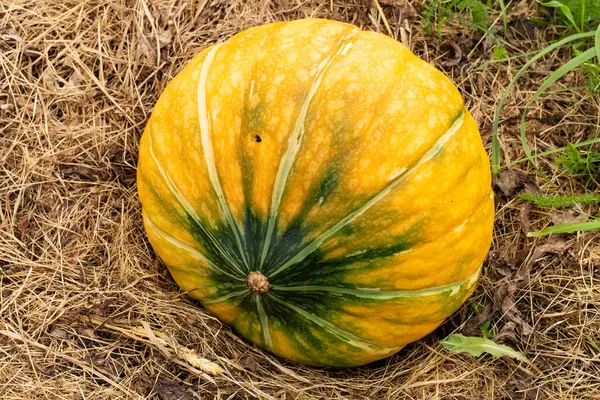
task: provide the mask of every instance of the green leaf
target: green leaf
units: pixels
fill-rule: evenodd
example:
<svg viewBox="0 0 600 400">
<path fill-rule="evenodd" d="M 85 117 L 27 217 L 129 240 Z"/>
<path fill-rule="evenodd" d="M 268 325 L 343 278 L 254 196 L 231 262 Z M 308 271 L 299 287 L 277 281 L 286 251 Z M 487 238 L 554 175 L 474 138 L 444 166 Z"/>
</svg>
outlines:
<svg viewBox="0 0 600 400">
<path fill-rule="evenodd" d="M 595 38 L 595 47 L 597 59 L 597 60 L 600 64 L 600 25 L 599 25 L 596 31 Z"/>
<path fill-rule="evenodd" d="M 583 157 L 581 153 L 573 144 L 569 143 L 565 148 L 565 155 L 556 158 L 555 163 L 560 166 L 562 166 L 568 171 L 575 174 L 580 174 L 586 170 L 587 162 Z"/>
<path fill-rule="evenodd" d="M 562 65 L 555 71 L 548 76 L 542 83 L 532 98 L 527 102 L 530 104 L 534 101 L 551 85 L 567 73 L 596 56 L 595 49 L 588 49 L 588 50 L 573 58 L 566 63 Z"/>
<path fill-rule="evenodd" d="M 596 231 L 600 230 L 600 220 L 595 221 L 575 223 L 566 223 L 548 227 L 540 231 L 530 232 L 526 235 L 529 237 L 539 237 L 544 236 L 555 233 L 569 233 L 587 231 Z"/>
<path fill-rule="evenodd" d="M 576 20 L 581 21 L 582 27 L 591 23 L 600 21 L 600 3 L 596 0 L 562 0 L 560 1 L 569 7 Z"/>
<path fill-rule="evenodd" d="M 495 357 L 507 356 L 524 362 L 528 362 L 528 359 L 522 354 L 505 345 L 496 344 L 496 343 L 488 339 L 480 337 L 468 337 L 458 334 L 448 336 L 445 340 L 441 341 L 441 343 L 444 348 L 452 352 L 459 353 L 467 353 L 473 356 L 477 357 L 485 353 L 490 354 Z"/>
<path fill-rule="evenodd" d="M 481 29 L 485 29 L 487 25 L 488 17 L 488 12 L 487 8 L 484 4 L 477 0 L 461 0 L 456 6 L 459 10 L 463 10 L 466 8 L 470 8 L 473 25 Z"/>
<path fill-rule="evenodd" d="M 495 60 L 499 60 L 506 59 L 507 57 L 507 51 L 505 47 L 501 46 L 498 46 L 493 48 L 493 59 Z"/>
<path fill-rule="evenodd" d="M 538 158 L 543 157 L 565 151 L 568 146 L 564 146 L 566 147 L 561 147 L 554 149 L 542 152 L 536 154 L 532 154 L 532 158 Z M 600 143 L 600 137 L 592 139 L 573 144 L 569 144 L 569 145 L 577 148 L 594 144 Z M 506 165 L 504 168 L 509 168 L 515 165 L 528 161 L 527 157 L 523 157 L 525 158 L 518 159 Z"/>
<path fill-rule="evenodd" d="M 594 341 L 591 339 L 587 339 L 588 343 L 596 350 L 600 353 L 600 345 L 599 345 Z"/>
<path fill-rule="evenodd" d="M 555 0 L 541 4 L 547 7 L 558 8 L 573 26 L 575 29 L 579 31 L 580 29 L 575 20 L 572 13 L 570 8 L 566 5 L 556 0 Z"/>
<path fill-rule="evenodd" d="M 540 3 L 546 6 L 560 9 L 562 15 L 560 16 L 563 21 L 571 23 L 579 32 L 587 26 L 595 22 L 600 22 L 600 2 L 596 0 L 554 0 L 547 3 Z"/>
<path fill-rule="evenodd" d="M 480 329 L 484 338 L 485 338 L 489 339 L 493 337 L 492 331 L 491 320 L 486 320 L 484 323 L 479 326 Z"/>
<path fill-rule="evenodd" d="M 567 195 L 561 195 L 557 194 L 551 195 L 547 195 L 536 193 L 524 193 L 520 195 L 523 200 L 530 201 L 541 207 L 557 208 L 560 207 L 572 207 L 578 204 L 582 204 L 586 205 L 591 204 L 596 204 L 600 203 L 600 194 L 590 193 Z"/>
<path fill-rule="evenodd" d="M 581 65 L 592 58 L 596 57 L 595 49 L 591 48 L 564 64 L 546 78 L 542 83 L 531 99 L 527 103 L 521 116 L 520 131 L 522 146 L 528 159 L 540 174 L 548 181 L 550 181 L 537 167 L 533 158 L 531 152 L 525 133 L 525 123 L 529 105 L 542 95 L 548 88 L 550 86 L 567 73 L 572 70 Z"/>
<path fill-rule="evenodd" d="M 578 161 L 576 162 L 581 162 L 585 163 L 585 162 L 580 152 L 573 144 L 569 143 L 568 143 L 565 150 L 566 154 L 572 159 Z"/>
</svg>

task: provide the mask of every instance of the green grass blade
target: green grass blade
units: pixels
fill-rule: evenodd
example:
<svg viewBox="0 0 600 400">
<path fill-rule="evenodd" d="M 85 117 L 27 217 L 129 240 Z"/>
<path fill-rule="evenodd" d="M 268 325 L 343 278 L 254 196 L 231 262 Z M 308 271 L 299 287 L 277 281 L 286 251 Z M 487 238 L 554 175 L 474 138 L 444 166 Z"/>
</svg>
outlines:
<svg viewBox="0 0 600 400">
<path fill-rule="evenodd" d="M 540 153 L 532 154 L 531 158 L 538 158 L 558 153 L 566 151 L 566 146 L 565 146 L 554 149 L 545 151 Z M 584 141 L 577 143 L 571 145 L 577 148 L 577 147 L 581 147 L 598 143 L 600 143 L 600 138 L 595 138 Z M 529 160 L 525 157 L 511 162 L 501 169 L 511 167 Z"/>
<path fill-rule="evenodd" d="M 596 55 L 596 48 L 591 48 L 575 57 L 570 60 L 555 71 L 551 74 L 544 80 L 534 95 L 529 101 L 528 104 L 530 104 L 534 101 L 551 85 L 567 73 L 582 64 L 597 56 Z"/>
<path fill-rule="evenodd" d="M 543 5 L 547 7 L 558 8 L 569 21 L 577 31 L 580 31 L 578 24 L 575 21 L 570 9 L 564 4 L 556 0 L 552 0 L 552 1 L 545 3 L 540 3 Z"/>
<path fill-rule="evenodd" d="M 508 30 L 508 24 L 507 11 L 507 7 L 504 2 L 504 0 L 499 0 L 499 4 L 501 9 L 501 12 L 503 20 L 504 33 L 504 37 L 506 38 Z"/>
<path fill-rule="evenodd" d="M 526 118 L 528 111 L 526 107 L 521 115 L 520 130 L 520 137 L 523 148 L 527 159 L 534 167 L 542 177 L 544 179 L 548 182 L 551 180 L 539 169 L 535 163 L 535 161 L 532 156 L 530 147 L 528 141 L 526 137 L 525 124 Z"/>
<path fill-rule="evenodd" d="M 599 353 L 600 353 L 600 345 L 599 345 L 591 339 L 587 339 L 588 343 Z"/>
<path fill-rule="evenodd" d="M 596 231 L 600 230 L 600 219 L 595 221 L 574 223 L 569 223 L 561 224 L 545 228 L 540 231 L 533 232 L 529 232 L 526 236 L 533 237 L 539 237 L 544 236 L 555 233 L 569 233 L 587 231 Z"/>
<path fill-rule="evenodd" d="M 599 64 L 600 62 L 600 25 L 599 25 L 596 31 L 595 38 L 595 46 L 596 54 Z"/>
<path fill-rule="evenodd" d="M 529 60 L 518 72 L 506 88 L 495 111 L 492 132 L 492 170 L 494 175 L 498 175 L 500 168 L 500 156 L 498 140 L 498 131 L 500 116 L 506 100 L 509 94 L 515 86 L 517 81 L 532 64 L 549 53 L 573 41 L 594 36 L 595 32 L 587 32 L 585 33 L 580 33 L 569 36 L 549 46 L 542 50 Z"/>
<path fill-rule="evenodd" d="M 542 83 L 531 99 L 528 102 L 521 116 L 520 133 L 522 145 L 528 160 L 529 160 L 543 177 L 548 181 L 550 180 L 538 169 L 532 156 L 525 132 L 525 122 L 528 111 L 528 106 L 542 95 L 546 89 L 570 71 L 593 58 L 596 57 L 596 50 L 591 48 L 570 60 L 547 77 Z"/>
<path fill-rule="evenodd" d="M 585 26 L 585 21 L 586 9 L 586 0 L 580 0 L 581 9 L 580 16 L 580 24 L 581 30 L 583 30 Z"/>
<path fill-rule="evenodd" d="M 535 55 L 539 53 L 539 51 L 533 51 L 531 52 L 521 53 L 519 54 L 508 56 L 505 58 L 494 59 L 490 59 L 483 61 L 480 65 L 470 70 L 474 73 L 483 71 L 487 66 L 491 64 L 509 61 L 528 57 L 532 55 Z M 507 42 L 500 40 L 499 39 L 499 43 L 503 45 Z"/>
</svg>

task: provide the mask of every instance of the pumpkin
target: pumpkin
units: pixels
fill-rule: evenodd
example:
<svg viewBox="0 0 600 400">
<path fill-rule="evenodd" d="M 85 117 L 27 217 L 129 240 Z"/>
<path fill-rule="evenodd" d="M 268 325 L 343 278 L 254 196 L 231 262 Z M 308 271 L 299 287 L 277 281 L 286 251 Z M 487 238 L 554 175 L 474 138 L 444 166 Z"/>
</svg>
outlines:
<svg viewBox="0 0 600 400">
<path fill-rule="evenodd" d="M 181 289 L 249 341 L 281 357 L 301 363 L 326 366 L 356 366 L 384 358 L 435 329 L 466 300 L 473 291 L 491 241 L 494 208 L 489 164 L 476 124 L 454 84 L 447 77 L 394 39 L 347 24 L 317 18 L 257 26 L 200 52 L 168 85 L 156 104 L 141 139 L 137 180 L 145 228 L 150 242 Z"/>
</svg>

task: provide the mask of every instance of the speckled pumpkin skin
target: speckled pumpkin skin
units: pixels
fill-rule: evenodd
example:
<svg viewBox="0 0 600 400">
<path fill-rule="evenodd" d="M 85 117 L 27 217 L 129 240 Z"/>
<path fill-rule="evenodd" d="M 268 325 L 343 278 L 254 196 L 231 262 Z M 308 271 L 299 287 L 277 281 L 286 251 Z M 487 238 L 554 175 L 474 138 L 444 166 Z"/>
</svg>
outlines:
<svg viewBox="0 0 600 400">
<path fill-rule="evenodd" d="M 282 357 L 311 365 L 356 366 L 383 358 L 434 330 L 468 298 L 477 282 L 483 260 L 490 246 L 494 211 L 489 163 L 475 122 L 452 81 L 391 38 L 347 24 L 316 19 L 265 25 L 247 30 L 200 53 L 172 80 L 158 101 L 141 139 L 138 178 L 144 223 L 150 241 L 180 287 L 245 338 Z M 260 271 L 272 285 L 263 294 L 249 290 L 247 276 L 252 271 Z"/>
</svg>

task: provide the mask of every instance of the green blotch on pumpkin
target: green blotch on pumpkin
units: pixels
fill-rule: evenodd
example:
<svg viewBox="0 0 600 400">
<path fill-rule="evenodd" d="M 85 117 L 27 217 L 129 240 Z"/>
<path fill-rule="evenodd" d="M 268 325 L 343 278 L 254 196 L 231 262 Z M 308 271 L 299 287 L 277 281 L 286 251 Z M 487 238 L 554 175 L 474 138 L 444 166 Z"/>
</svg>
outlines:
<svg viewBox="0 0 600 400">
<path fill-rule="evenodd" d="M 253 130 L 257 131 L 264 126 L 264 121 L 266 113 L 267 103 L 265 102 L 260 102 L 255 106 L 247 109 L 245 113 L 247 123 L 249 128 Z M 251 135 L 251 139 L 254 140 L 255 135 Z M 261 136 L 262 140 L 264 138 Z"/>
</svg>

